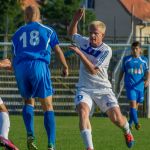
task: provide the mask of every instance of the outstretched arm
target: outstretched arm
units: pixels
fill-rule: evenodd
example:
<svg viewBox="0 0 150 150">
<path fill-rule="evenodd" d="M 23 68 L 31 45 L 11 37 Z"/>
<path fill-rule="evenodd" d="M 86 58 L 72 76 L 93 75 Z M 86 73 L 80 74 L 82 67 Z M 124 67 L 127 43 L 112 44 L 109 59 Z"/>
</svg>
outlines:
<svg viewBox="0 0 150 150">
<path fill-rule="evenodd" d="M 53 48 L 56 54 L 63 66 L 62 74 L 65 76 L 68 76 L 69 72 L 68 70 L 68 66 L 66 60 L 62 51 L 60 47 L 58 46 L 60 45 L 57 45 Z"/>
<path fill-rule="evenodd" d="M 68 35 L 72 35 L 76 33 L 77 33 L 77 29 L 78 23 L 82 17 L 84 13 L 84 9 L 83 8 L 79 8 L 81 9 L 78 9 L 74 15 L 74 16 L 70 24 L 68 31 Z"/>
<path fill-rule="evenodd" d="M 69 49 L 73 50 L 77 55 L 79 55 L 80 58 L 88 70 L 92 75 L 94 75 L 98 73 L 100 71 L 98 67 L 94 66 L 90 60 L 81 52 L 79 48 L 74 46 L 70 46 Z"/>
</svg>

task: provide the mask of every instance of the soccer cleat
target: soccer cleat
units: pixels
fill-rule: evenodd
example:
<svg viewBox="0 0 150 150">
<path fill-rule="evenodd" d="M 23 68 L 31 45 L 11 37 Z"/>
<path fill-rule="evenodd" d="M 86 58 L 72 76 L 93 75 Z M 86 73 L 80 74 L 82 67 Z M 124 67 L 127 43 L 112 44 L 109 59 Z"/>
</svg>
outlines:
<svg viewBox="0 0 150 150">
<path fill-rule="evenodd" d="M 141 126 L 138 122 L 136 125 L 135 123 L 135 128 L 136 130 L 140 130 Z"/>
<path fill-rule="evenodd" d="M 10 140 L 3 138 L 5 137 L 0 136 L 0 148 L 1 146 L 5 148 L 5 150 L 19 150 Z"/>
<path fill-rule="evenodd" d="M 53 148 L 48 148 L 48 150 L 56 150 Z"/>
<path fill-rule="evenodd" d="M 128 147 L 129 148 L 133 147 L 134 143 L 134 138 L 132 134 L 130 133 L 126 134 L 124 134 L 124 135 L 126 142 L 126 143 Z"/>
<path fill-rule="evenodd" d="M 38 150 L 38 149 L 35 142 L 35 138 L 33 136 L 29 136 L 27 139 L 27 144 L 28 150 Z"/>
<path fill-rule="evenodd" d="M 132 125 L 129 125 L 130 130 L 133 130 L 134 129 Z"/>
<path fill-rule="evenodd" d="M 94 149 L 88 148 L 85 150 L 92 150 Z"/>
<path fill-rule="evenodd" d="M 52 145 L 54 144 L 48 144 L 48 150 L 55 150 L 54 146 Z"/>
</svg>

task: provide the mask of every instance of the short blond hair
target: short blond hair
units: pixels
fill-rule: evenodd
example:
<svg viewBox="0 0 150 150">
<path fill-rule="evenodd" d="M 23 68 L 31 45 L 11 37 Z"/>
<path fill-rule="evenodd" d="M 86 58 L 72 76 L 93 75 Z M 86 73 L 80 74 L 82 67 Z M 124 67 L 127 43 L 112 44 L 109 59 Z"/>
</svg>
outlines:
<svg viewBox="0 0 150 150">
<path fill-rule="evenodd" d="M 100 28 L 101 32 L 104 33 L 105 33 L 106 29 L 106 25 L 101 21 L 92 21 L 89 25 L 89 29 L 92 27 L 96 27 Z"/>
<path fill-rule="evenodd" d="M 24 11 L 25 21 L 28 22 L 40 21 L 40 11 L 38 7 L 34 6 L 29 6 L 27 7 L 26 7 Z"/>
</svg>

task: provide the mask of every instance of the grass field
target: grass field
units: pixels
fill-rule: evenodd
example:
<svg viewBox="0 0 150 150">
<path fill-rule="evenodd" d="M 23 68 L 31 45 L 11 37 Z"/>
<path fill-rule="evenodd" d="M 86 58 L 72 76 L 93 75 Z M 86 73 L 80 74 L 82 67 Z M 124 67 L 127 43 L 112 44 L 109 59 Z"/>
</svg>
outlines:
<svg viewBox="0 0 150 150">
<path fill-rule="evenodd" d="M 110 122 L 108 118 L 94 117 L 93 117 L 91 121 L 92 122 L 93 130 L 93 138 L 95 149 L 96 150 L 126 150 L 128 149 L 125 144 L 123 135 L 120 129 L 119 129 Z M 78 118 L 76 117 L 60 117 L 56 116 L 57 138 L 56 142 L 56 146 L 57 150 L 85 150 L 79 133 L 78 126 Z M 10 117 L 11 121 L 10 138 L 11 139 L 12 139 L 15 144 L 21 149 L 19 150 L 27 150 L 26 145 L 26 137 L 25 128 L 23 124 L 23 121 L 21 116 L 12 116 Z M 133 130 L 133 133 L 135 137 L 135 146 L 131 149 L 134 150 L 150 150 L 150 119 L 142 119 L 141 117 L 140 121 L 142 125 L 142 129 L 139 131 Z M 47 141 L 45 129 L 43 123 L 43 117 L 41 116 L 36 116 L 35 119 L 35 131 L 37 139 L 37 144 L 39 148 L 39 150 L 47 150 Z"/>
</svg>

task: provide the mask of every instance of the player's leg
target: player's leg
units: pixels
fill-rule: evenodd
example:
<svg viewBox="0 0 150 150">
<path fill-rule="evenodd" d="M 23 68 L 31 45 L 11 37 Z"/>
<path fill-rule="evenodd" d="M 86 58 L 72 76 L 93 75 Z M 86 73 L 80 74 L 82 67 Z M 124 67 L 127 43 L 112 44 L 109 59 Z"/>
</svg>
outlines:
<svg viewBox="0 0 150 150">
<path fill-rule="evenodd" d="M 27 146 L 29 150 L 36 150 L 38 149 L 36 145 L 35 139 L 34 126 L 34 99 L 30 98 L 31 99 L 25 99 L 25 104 L 22 111 L 23 118 L 26 129 L 27 135 Z"/>
<path fill-rule="evenodd" d="M 55 126 L 55 117 L 53 108 L 52 103 L 52 96 L 49 96 L 45 98 L 44 99 L 40 98 L 39 99 L 41 103 L 42 107 L 44 111 L 44 125 L 47 133 L 48 139 L 48 150 L 54 150 L 55 148 L 56 133 L 54 132 L 56 132 L 55 129 L 56 131 Z"/>
<path fill-rule="evenodd" d="M 137 95 L 137 97 L 136 106 L 133 107 L 136 107 L 136 114 L 135 125 L 135 129 L 138 130 L 142 127 L 141 126 L 139 122 L 138 115 L 138 108 L 140 103 L 143 103 L 144 99 L 144 91 L 136 91 Z"/>
<path fill-rule="evenodd" d="M 97 105 L 98 105 L 101 110 L 101 111 L 106 112 L 106 113 L 112 122 L 123 130 L 125 137 L 126 143 L 129 148 L 133 146 L 134 142 L 134 140 L 130 130 L 128 121 L 127 121 L 126 117 L 123 116 L 120 110 L 117 99 L 116 99 L 115 95 L 111 89 L 109 89 L 106 91 L 110 93 L 106 94 L 95 96 L 96 98 L 94 100 Z"/>
<path fill-rule="evenodd" d="M 129 118 L 129 123 L 131 130 L 132 128 L 132 122 L 134 122 L 134 124 L 138 124 L 138 119 L 137 110 L 137 106 L 138 92 L 136 90 L 132 89 L 127 89 L 127 97 L 130 103 L 130 107 Z"/>
<path fill-rule="evenodd" d="M 113 107 L 109 109 L 108 109 L 106 113 L 107 113 L 108 116 L 112 122 L 123 130 L 127 146 L 130 148 L 134 145 L 134 139 L 129 127 L 129 124 L 125 116 L 122 115 L 119 107 Z"/>
<path fill-rule="evenodd" d="M 139 122 L 137 110 L 137 104 L 136 100 L 132 100 L 134 101 L 130 101 L 130 113 L 132 117 L 133 121 L 134 122 L 135 126 L 139 124 Z"/>
<path fill-rule="evenodd" d="M 10 122 L 8 113 L 7 109 L 4 104 L 3 105 L 1 98 L 0 100 L 1 101 L 0 108 L 0 135 L 6 139 L 8 139 L 8 135 L 10 126 Z"/>
<path fill-rule="evenodd" d="M 91 97 L 86 93 L 82 91 L 78 91 L 75 98 L 75 102 L 77 110 L 79 117 L 79 127 L 81 135 L 82 138 L 84 143 L 87 150 L 92 150 L 94 149 L 93 145 L 92 136 L 91 122 L 90 124 L 89 116 L 92 106 L 93 103 Z"/>
<path fill-rule="evenodd" d="M 10 126 L 10 123 L 8 111 L 4 104 L 3 103 L 2 99 L 0 97 L 0 146 L 2 146 L 6 148 L 4 149 L 14 150 L 18 150 L 18 148 L 9 140 L 8 139 L 9 130 Z"/>
</svg>

